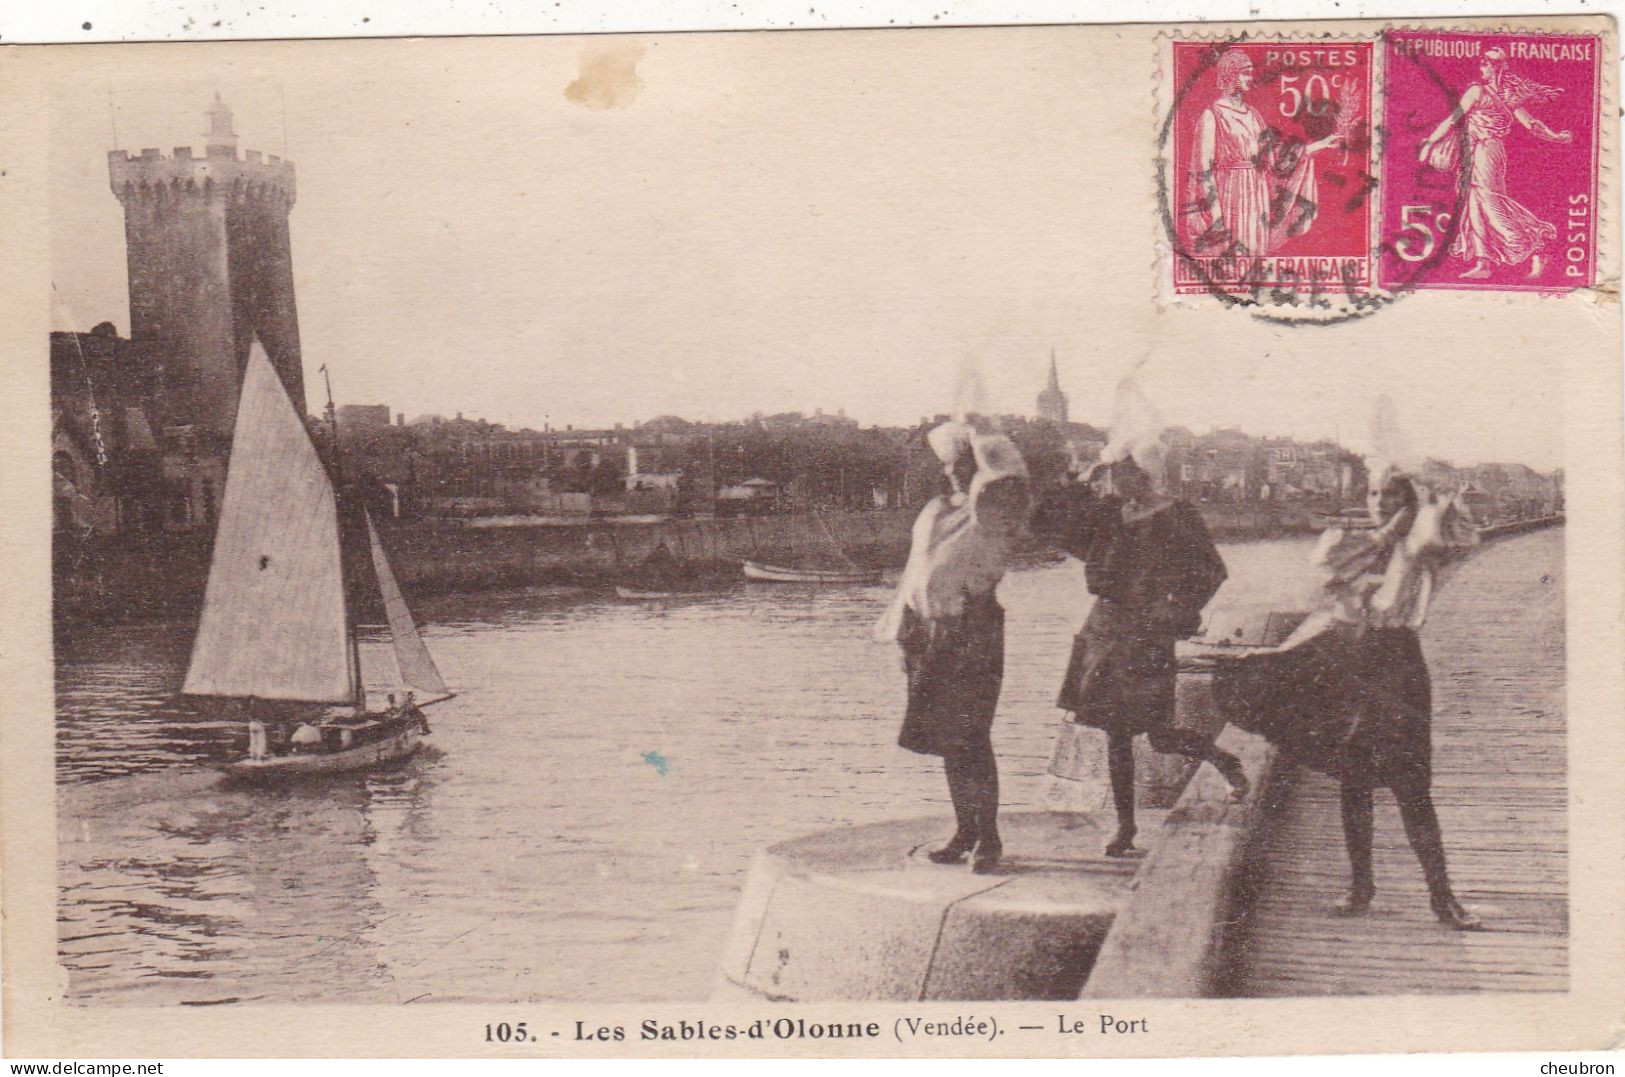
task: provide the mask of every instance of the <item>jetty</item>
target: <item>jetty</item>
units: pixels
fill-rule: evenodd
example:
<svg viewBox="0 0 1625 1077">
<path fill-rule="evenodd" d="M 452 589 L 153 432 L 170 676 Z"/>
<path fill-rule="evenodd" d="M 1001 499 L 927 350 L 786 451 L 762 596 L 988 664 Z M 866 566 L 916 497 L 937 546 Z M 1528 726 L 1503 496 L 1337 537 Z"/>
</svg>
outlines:
<svg viewBox="0 0 1625 1077">
<path fill-rule="evenodd" d="M 1304 772 L 1278 809 L 1262 845 L 1247 944 L 1237 948 L 1231 990 L 1237 995 L 1406 994 L 1489 991 L 1565 991 L 1568 983 L 1567 805 L 1564 676 L 1563 532 L 1548 530 L 1495 543 L 1484 550 L 1442 592 L 1422 639 L 1434 675 L 1434 793 L 1453 881 L 1464 902 L 1480 911 L 1491 930 L 1480 934 L 1444 931 L 1436 924 L 1391 796 L 1377 796 L 1375 864 L 1378 895 L 1369 917 L 1338 921 L 1322 914 L 1347 878 L 1334 780 Z"/>
<path fill-rule="evenodd" d="M 1286 762 L 1264 740 L 1228 727 L 1218 737 L 1256 777 L 1252 795 L 1236 804 L 1218 773 L 1145 760 L 1140 838 L 1150 854 L 1142 861 L 1112 861 L 1091 854 L 1105 843 L 1100 818 L 1064 812 L 1016 812 L 1003 818 L 1006 861 L 1000 874 L 982 876 L 923 863 L 922 850 L 943 837 L 941 819 L 912 820 L 831 831 L 780 843 L 759 855 L 746 880 L 721 965 L 718 996 L 801 1001 L 848 999 L 949 1000 L 1263 996 L 1567 991 L 1568 935 L 1563 532 L 1555 519 L 1500 528 L 1439 595 L 1422 638 L 1434 681 L 1434 788 L 1453 879 L 1461 899 L 1487 921 L 1486 933 L 1455 932 L 1436 922 L 1390 793 L 1378 791 L 1376 825 L 1377 898 L 1368 916 L 1344 920 L 1328 911 L 1348 883 L 1336 782 Z"/>
</svg>

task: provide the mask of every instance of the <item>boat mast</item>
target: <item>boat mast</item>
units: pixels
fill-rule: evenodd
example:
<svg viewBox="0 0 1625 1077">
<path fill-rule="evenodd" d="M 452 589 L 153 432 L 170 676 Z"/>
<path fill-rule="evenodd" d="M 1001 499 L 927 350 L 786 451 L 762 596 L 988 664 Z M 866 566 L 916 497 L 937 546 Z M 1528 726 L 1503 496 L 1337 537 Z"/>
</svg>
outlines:
<svg viewBox="0 0 1625 1077">
<path fill-rule="evenodd" d="M 319 369 L 323 375 L 327 398 L 325 415 L 329 425 L 332 450 L 332 472 L 335 501 L 341 523 L 340 534 L 340 552 L 341 564 L 345 564 L 342 521 L 344 517 L 344 489 L 338 429 L 329 371 L 324 363 Z M 340 572 L 344 581 L 343 600 L 352 684 L 352 697 L 357 711 L 366 711 L 365 688 L 362 679 L 358 637 L 354 607 L 349 585 L 348 573 Z"/>
</svg>

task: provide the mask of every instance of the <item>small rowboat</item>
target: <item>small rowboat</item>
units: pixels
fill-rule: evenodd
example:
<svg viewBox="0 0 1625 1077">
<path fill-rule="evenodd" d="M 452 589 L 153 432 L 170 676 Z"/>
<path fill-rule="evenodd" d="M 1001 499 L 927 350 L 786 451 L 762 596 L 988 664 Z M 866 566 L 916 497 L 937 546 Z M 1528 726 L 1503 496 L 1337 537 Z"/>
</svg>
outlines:
<svg viewBox="0 0 1625 1077">
<path fill-rule="evenodd" d="M 614 589 L 618 597 L 625 600 L 636 601 L 661 601 L 704 596 L 717 593 L 715 588 L 677 589 L 661 590 L 636 588 L 617 584 Z"/>
<path fill-rule="evenodd" d="M 615 584 L 614 590 L 618 597 L 625 600 L 652 601 L 670 599 L 676 596 L 675 592 L 637 589 Z"/>
<path fill-rule="evenodd" d="M 1368 512 L 1362 509 L 1347 509 L 1338 513 L 1317 512 L 1312 514 L 1312 522 L 1316 529 L 1322 531 L 1336 528 L 1348 531 L 1371 530 L 1376 526 L 1371 520 Z"/>
<path fill-rule="evenodd" d="M 748 560 L 743 563 L 743 574 L 749 579 L 761 582 L 831 584 L 860 584 L 881 582 L 882 572 L 878 569 L 848 569 L 834 570 L 789 568 Z"/>
</svg>

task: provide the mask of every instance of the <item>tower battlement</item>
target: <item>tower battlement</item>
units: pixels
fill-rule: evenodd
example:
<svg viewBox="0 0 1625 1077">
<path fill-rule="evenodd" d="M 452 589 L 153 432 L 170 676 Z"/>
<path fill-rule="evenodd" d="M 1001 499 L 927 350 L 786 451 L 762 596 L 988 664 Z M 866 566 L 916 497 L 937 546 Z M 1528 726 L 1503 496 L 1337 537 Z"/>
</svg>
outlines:
<svg viewBox="0 0 1625 1077">
<path fill-rule="evenodd" d="M 176 147 L 169 157 L 149 147 L 138 154 L 115 150 L 108 155 L 109 183 L 124 210 L 131 311 L 131 338 L 165 357 L 162 388 L 166 424 L 193 426 L 227 440 L 231 437 L 244 367 L 254 340 L 260 340 L 297 408 L 304 409 L 303 376 L 291 259 L 290 212 L 296 196 L 293 162 L 249 150 L 240 155 L 230 109 L 217 96 L 208 111 L 201 154 L 188 146 Z"/>
<path fill-rule="evenodd" d="M 296 197 L 295 172 L 293 162 L 252 150 L 240 154 L 229 146 L 209 145 L 200 156 L 190 146 L 175 147 L 172 156 L 164 156 L 155 148 L 142 149 L 138 156 L 119 149 L 107 153 L 111 191 L 122 201 L 127 197 L 160 188 L 214 191 L 251 196 L 279 195 L 291 207 Z"/>
</svg>

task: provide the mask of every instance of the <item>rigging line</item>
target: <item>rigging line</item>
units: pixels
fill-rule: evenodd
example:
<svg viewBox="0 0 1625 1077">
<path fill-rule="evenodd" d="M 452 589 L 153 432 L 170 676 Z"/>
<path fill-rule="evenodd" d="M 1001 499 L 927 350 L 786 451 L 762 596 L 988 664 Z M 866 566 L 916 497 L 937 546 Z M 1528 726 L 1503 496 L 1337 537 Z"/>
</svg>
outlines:
<svg viewBox="0 0 1625 1077">
<path fill-rule="evenodd" d="M 850 568 L 857 568 L 856 564 L 849 558 L 841 544 L 823 519 L 822 515 L 814 508 L 812 514 L 815 521 L 833 546 L 837 556 L 844 565 Z"/>
<path fill-rule="evenodd" d="M 342 513 L 349 510 L 348 495 L 344 490 L 343 468 L 335 406 L 332 394 L 330 373 L 325 363 L 318 370 L 323 373 L 327 396 L 326 413 L 331 436 L 332 480 L 336 513 L 342 521 Z M 354 600 L 347 581 L 342 589 L 349 648 L 348 662 L 352 672 L 352 693 L 356 710 L 364 713 L 366 709 L 366 692 L 362 668 Z M 347 575 L 342 570 L 343 554 L 342 523 L 341 524 L 341 575 Z M 370 526 L 363 506 L 361 511 L 363 520 Z"/>
<path fill-rule="evenodd" d="M 110 81 L 107 86 L 112 143 L 109 148 L 116 150 L 119 144 L 116 123 L 116 112 L 112 85 Z"/>
<path fill-rule="evenodd" d="M 288 154 L 288 139 L 285 85 L 279 84 L 279 90 L 281 102 L 281 110 L 283 141 L 283 155 L 285 161 Z"/>
</svg>

